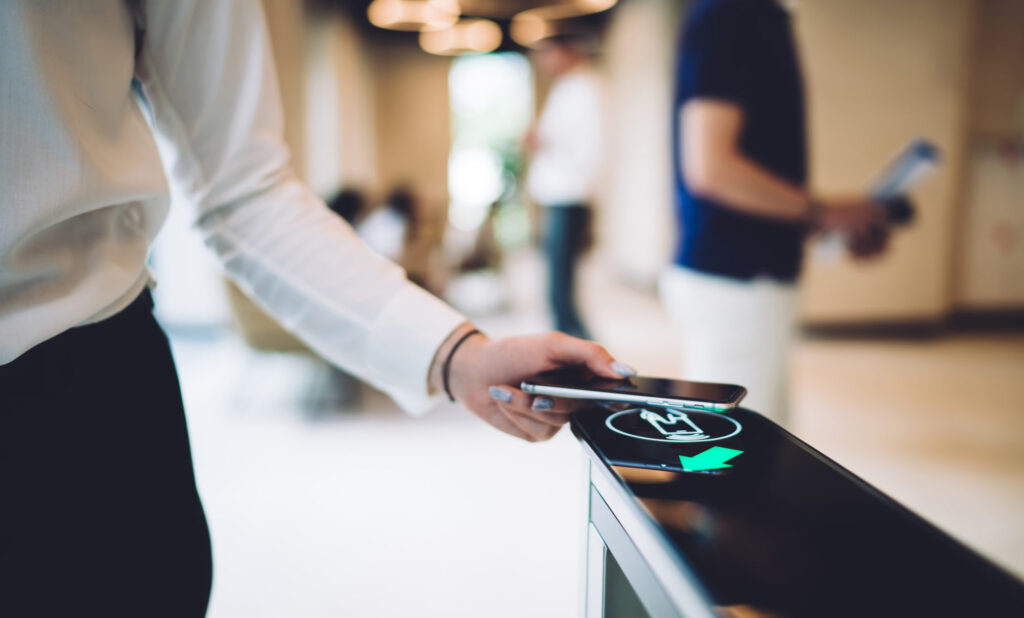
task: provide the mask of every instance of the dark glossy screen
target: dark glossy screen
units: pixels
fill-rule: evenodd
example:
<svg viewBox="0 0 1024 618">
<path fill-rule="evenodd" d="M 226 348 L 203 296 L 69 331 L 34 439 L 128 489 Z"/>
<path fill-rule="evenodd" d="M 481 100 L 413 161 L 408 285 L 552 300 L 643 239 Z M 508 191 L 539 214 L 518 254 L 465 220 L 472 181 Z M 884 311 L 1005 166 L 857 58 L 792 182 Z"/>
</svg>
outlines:
<svg viewBox="0 0 1024 618">
<path fill-rule="evenodd" d="M 971 551 L 759 415 L 739 408 L 727 414 L 651 409 L 644 419 L 642 409 L 621 405 L 614 409 L 597 407 L 572 414 L 573 433 L 585 440 L 663 532 L 671 548 L 689 565 L 717 607 L 742 608 L 743 616 L 1024 616 L 1024 584 Z M 714 422 L 728 417 L 734 424 Z M 985 525 L 982 512 L 977 525 Z"/>
<path fill-rule="evenodd" d="M 736 385 L 685 381 L 661 378 L 639 376 L 621 380 L 615 380 L 598 377 L 590 373 L 574 369 L 547 372 L 527 381 L 538 385 L 555 386 L 602 392 L 632 394 L 723 403 L 736 402 L 744 393 L 744 389 Z"/>
</svg>

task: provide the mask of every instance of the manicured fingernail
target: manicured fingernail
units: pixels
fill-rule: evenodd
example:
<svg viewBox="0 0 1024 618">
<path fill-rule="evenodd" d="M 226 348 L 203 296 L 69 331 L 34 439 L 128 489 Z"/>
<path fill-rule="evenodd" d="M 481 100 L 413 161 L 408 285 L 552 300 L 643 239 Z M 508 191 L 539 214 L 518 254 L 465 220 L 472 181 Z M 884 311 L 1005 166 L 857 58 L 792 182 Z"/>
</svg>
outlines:
<svg viewBox="0 0 1024 618">
<path fill-rule="evenodd" d="M 493 399 L 508 403 L 512 401 L 513 396 L 511 392 L 504 388 L 496 386 L 491 386 L 488 390 L 489 394 Z"/>
<path fill-rule="evenodd" d="M 544 411 L 551 410 L 554 406 L 554 400 L 544 397 L 540 397 L 535 399 L 531 407 L 534 411 Z"/>
<path fill-rule="evenodd" d="M 624 377 L 631 377 L 636 375 L 638 373 L 635 369 L 628 365 L 618 361 L 616 361 L 611 364 L 611 369 L 620 375 Z"/>
</svg>

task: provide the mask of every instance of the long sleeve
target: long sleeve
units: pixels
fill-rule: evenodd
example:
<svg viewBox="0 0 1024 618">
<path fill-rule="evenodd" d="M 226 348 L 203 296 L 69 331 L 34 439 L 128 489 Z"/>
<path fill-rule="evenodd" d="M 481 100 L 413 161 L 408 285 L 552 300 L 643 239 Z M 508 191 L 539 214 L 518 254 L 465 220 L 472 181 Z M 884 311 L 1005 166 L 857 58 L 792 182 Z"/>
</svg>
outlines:
<svg viewBox="0 0 1024 618">
<path fill-rule="evenodd" d="M 368 250 L 344 221 L 334 215 L 289 169 L 289 152 L 282 138 L 283 120 L 271 50 L 261 7 L 257 0 L 151 0 L 146 6 L 147 33 L 135 73 L 150 111 L 152 125 L 167 147 L 161 148 L 169 175 L 188 201 L 197 208 L 197 227 L 221 260 L 229 276 L 274 317 L 327 360 L 355 374 L 388 393 L 408 412 L 423 413 L 432 403 L 427 384 L 428 369 L 439 345 L 466 318 L 406 279 L 403 269 Z"/>
</svg>

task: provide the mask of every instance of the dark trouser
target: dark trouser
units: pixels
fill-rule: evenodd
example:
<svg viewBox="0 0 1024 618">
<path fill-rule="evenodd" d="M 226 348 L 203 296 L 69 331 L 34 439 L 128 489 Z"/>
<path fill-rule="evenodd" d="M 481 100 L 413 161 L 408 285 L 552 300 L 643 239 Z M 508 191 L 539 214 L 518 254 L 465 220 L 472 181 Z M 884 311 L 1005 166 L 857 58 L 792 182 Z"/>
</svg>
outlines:
<svg viewBox="0 0 1024 618">
<path fill-rule="evenodd" d="M 152 316 L 148 290 L 120 314 L 99 323 L 68 330 L 0 368 L 0 605 L 1 616 L 171 616 L 182 618 L 205 615 L 212 578 L 211 548 L 205 518 L 196 490 L 183 408 L 176 372 L 166 337 Z"/>
<path fill-rule="evenodd" d="M 545 227 L 543 241 L 543 246 L 548 262 L 548 295 L 550 306 L 555 318 L 555 329 L 574 336 L 590 339 L 590 334 L 579 316 L 575 303 L 575 281 L 576 263 L 584 248 L 584 244 L 588 233 L 589 211 L 585 205 L 578 204 L 545 207 Z"/>
</svg>

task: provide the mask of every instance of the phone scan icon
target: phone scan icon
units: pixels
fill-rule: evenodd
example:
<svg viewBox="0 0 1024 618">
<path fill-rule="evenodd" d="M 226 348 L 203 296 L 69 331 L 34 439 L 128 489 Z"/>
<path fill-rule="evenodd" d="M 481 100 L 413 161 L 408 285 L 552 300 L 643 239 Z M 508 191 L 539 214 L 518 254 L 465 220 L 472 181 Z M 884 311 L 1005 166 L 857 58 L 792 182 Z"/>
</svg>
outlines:
<svg viewBox="0 0 1024 618">
<path fill-rule="evenodd" d="M 670 410 L 665 416 L 654 411 L 645 409 L 640 414 L 640 418 L 646 421 L 667 439 L 675 441 L 697 441 L 706 439 L 707 435 L 690 419 L 687 413 L 677 410 Z"/>
<path fill-rule="evenodd" d="M 606 419 L 606 426 L 613 431 L 628 437 L 643 440 L 678 444 L 683 443 L 710 442 L 730 438 L 740 433 L 742 429 L 740 423 L 733 418 L 726 415 L 697 411 L 685 411 L 673 408 L 632 408 L 614 413 Z"/>
</svg>

